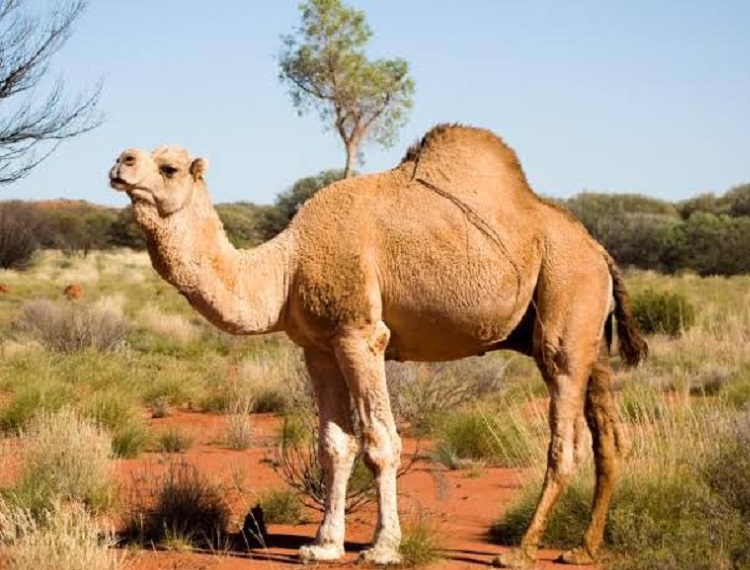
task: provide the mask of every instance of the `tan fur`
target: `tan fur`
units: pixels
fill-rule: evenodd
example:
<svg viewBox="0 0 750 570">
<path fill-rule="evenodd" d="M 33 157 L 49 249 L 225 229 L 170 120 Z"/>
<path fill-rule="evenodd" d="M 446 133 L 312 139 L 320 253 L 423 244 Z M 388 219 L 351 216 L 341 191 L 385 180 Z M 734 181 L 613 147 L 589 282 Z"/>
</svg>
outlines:
<svg viewBox="0 0 750 570">
<path fill-rule="evenodd" d="M 348 406 L 357 406 L 364 460 L 374 472 L 379 492 L 379 521 L 373 546 L 362 557 L 374 563 L 396 563 L 401 533 L 397 515 L 396 475 L 401 447 L 387 395 L 384 360 L 450 360 L 507 347 L 534 356 L 549 387 L 551 438 L 547 474 L 537 510 L 520 549 L 497 558 L 498 565 L 524 565 L 533 559 L 550 512 L 575 469 L 575 447 L 584 411 L 593 434 L 598 487 L 591 524 L 582 548 L 567 554 L 568 562 L 595 558 L 622 451 L 609 391 L 609 361 L 604 330 L 614 304 L 625 361 L 633 365 L 645 355 L 645 346 L 633 324 L 623 283 L 610 257 L 573 217 L 534 195 L 514 152 L 490 131 L 444 124 L 427 133 L 392 171 L 342 180 L 321 191 L 303 207 L 285 232 L 257 249 L 237 251 L 229 243 L 209 199 L 204 180 L 207 162 L 193 159 L 183 150 L 164 146 L 151 154 L 126 150 L 109 173 L 112 186 L 131 195 L 136 220 L 145 232 L 154 268 L 215 325 L 233 334 L 257 334 L 282 329 L 303 348 L 320 409 L 320 453 L 328 483 L 326 511 L 316 541 L 300 550 L 303 560 L 333 560 L 343 554 L 345 490 L 356 442 Z"/>
</svg>

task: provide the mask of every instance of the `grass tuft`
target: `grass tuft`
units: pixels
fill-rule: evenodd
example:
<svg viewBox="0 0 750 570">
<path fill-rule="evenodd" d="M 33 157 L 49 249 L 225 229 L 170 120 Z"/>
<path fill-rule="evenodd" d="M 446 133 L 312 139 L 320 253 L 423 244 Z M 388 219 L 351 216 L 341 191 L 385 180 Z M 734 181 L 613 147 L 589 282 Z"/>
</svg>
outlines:
<svg viewBox="0 0 750 570">
<path fill-rule="evenodd" d="M 164 453 L 182 453 L 188 450 L 193 445 L 193 438 L 180 430 L 172 427 L 159 434 L 156 441 L 157 450 Z"/>
<path fill-rule="evenodd" d="M 139 482 L 140 493 L 135 496 L 127 518 L 125 535 L 143 544 L 147 543 L 170 545 L 185 543 L 198 547 L 216 547 L 220 545 L 230 519 L 230 512 L 219 486 L 209 481 L 195 466 L 182 461 L 169 464 L 165 472 L 153 480 Z"/>
<path fill-rule="evenodd" d="M 40 512 L 36 513 L 0 498 L 0 541 L 3 545 L 3 560 L 8 566 L 2 565 L 9 570 L 118 570 L 125 566 L 122 554 L 114 550 L 116 539 L 112 531 L 101 528 L 89 512 L 79 504 L 61 505 L 57 500 Z"/>
<path fill-rule="evenodd" d="M 109 435 L 97 426 L 70 409 L 63 409 L 55 413 L 41 414 L 33 419 L 26 430 L 19 437 L 24 461 L 19 480 L 6 494 L 10 501 L 35 513 L 41 513 L 46 509 L 50 509 L 56 501 L 77 501 L 96 511 L 102 511 L 112 506 L 115 498 L 113 469 L 110 461 L 111 443 Z"/>
<path fill-rule="evenodd" d="M 399 550 L 402 560 L 402 566 L 410 568 L 429 564 L 441 558 L 440 547 L 440 536 L 435 524 L 430 522 L 425 516 L 419 516 L 417 520 L 406 524 L 403 531 L 403 535 Z"/>
<path fill-rule="evenodd" d="M 298 495 L 293 491 L 286 489 L 275 489 L 268 491 L 260 497 L 260 503 L 264 513 L 264 519 L 266 523 L 275 524 L 279 524 L 296 525 L 305 522 L 303 514 L 302 505 Z"/>
</svg>

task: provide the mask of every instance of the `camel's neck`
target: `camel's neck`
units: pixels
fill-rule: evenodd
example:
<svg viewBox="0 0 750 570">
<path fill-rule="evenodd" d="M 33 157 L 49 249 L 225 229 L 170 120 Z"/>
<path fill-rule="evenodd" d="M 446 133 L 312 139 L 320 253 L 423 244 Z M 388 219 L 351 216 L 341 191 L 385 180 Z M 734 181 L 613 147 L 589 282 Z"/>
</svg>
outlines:
<svg viewBox="0 0 750 570">
<path fill-rule="evenodd" d="M 135 218 L 146 234 L 149 253 L 154 267 L 163 278 L 176 287 L 201 314 L 220 329 L 233 334 L 257 334 L 281 330 L 285 328 L 284 316 L 289 284 L 294 267 L 296 244 L 292 234 L 287 232 L 254 249 L 236 250 L 227 238 L 217 214 L 204 189 L 192 197 L 191 205 L 167 218 L 160 218 L 152 206 L 137 204 L 134 208 Z"/>
</svg>

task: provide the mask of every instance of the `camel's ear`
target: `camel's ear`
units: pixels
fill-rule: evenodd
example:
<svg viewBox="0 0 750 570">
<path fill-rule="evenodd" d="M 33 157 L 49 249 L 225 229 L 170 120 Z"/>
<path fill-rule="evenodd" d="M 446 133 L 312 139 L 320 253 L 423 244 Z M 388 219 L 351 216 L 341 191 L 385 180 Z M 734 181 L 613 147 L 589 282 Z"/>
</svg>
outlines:
<svg viewBox="0 0 750 570">
<path fill-rule="evenodd" d="M 208 163 L 207 159 L 203 158 L 198 158 L 193 160 L 190 166 L 190 171 L 195 180 L 203 179 L 208 169 Z"/>
</svg>

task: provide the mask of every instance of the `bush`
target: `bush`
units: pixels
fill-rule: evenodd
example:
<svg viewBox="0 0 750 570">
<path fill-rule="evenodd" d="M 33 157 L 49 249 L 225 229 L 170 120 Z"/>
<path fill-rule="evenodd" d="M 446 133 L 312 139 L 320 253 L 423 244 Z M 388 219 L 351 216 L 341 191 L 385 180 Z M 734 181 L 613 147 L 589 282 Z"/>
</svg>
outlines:
<svg viewBox="0 0 750 570">
<path fill-rule="evenodd" d="M 111 438 L 96 425 L 84 419 L 70 409 L 64 409 L 54 413 L 44 413 L 35 417 L 20 437 L 24 458 L 24 465 L 18 481 L 7 495 L 21 507 L 30 509 L 34 514 L 40 514 L 51 508 L 55 501 L 77 501 L 98 512 L 109 507 L 114 503 L 113 469 L 110 461 L 111 449 Z"/>
<path fill-rule="evenodd" d="M 264 513 L 264 519 L 265 523 L 295 525 L 303 523 L 304 519 L 302 509 L 302 504 L 297 494 L 291 491 L 290 490 L 271 490 L 265 493 L 260 499 L 260 503 Z"/>
<path fill-rule="evenodd" d="M 68 353 L 79 351 L 89 348 L 102 351 L 114 350 L 120 346 L 128 329 L 128 324 L 118 314 L 108 311 L 99 311 L 95 309 L 71 304 L 64 306 L 45 300 L 38 300 L 25 303 L 15 324 L 21 330 L 30 334 L 51 350 Z"/>
<path fill-rule="evenodd" d="M 318 431 L 313 417 L 307 417 L 307 431 L 310 435 L 299 442 L 283 435 L 279 448 L 277 461 L 272 465 L 285 484 L 296 494 L 305 506 L 321 511 L 324 507 L 326 492 L 325 480 L 318 456 Z M 346 513 L 354 512 L 375 500 L 375 490 L 374 479 L 360 457 L 356 459 L 347 488 Z M 399 476 L 407 471 L 412 464 L 410 463 L 400 469 Z"/>
<path fill-rule="evenodd" d="M 81 506 L 76 504 L 63 506 L 59 502 L 55 502 L 41 512 L 36 513 L 8 502 L 0 498 L 0 544 L 4 544 L 2 560 L 8 564 L 7 570 L 118 570 L 124 566 L 122 555 L 112 549 L 118 544 L 113 532 L 100 528 L 95 519 Z"/>
<path fill-rule="evenodd" d="M 746 548 L 750 537 L 750 489 L 750 419 L 746 416 L 726 430 L 725 408 L 706 409 L 704 402 L 700 407 L 677 409 L 665 406 L 664 415 L 639 426 L 633 452 L 625 464 L 625 472 L 614 496 L 605 531 L 605 543 L 610 551 L 608 567 L 613 570 L 750 569 L 750 556 Z M 551 519 L 543 541 L 544 546 L 567 548 L 577 545 L 589 521 L 593 478 L 589 469 L 575 478 L 568 492 L 561 498 Z M 536 506 L 540 481 L 531 483 L 490 531 L 495 539 L 507 544 L 518 544 Z"/>
<path fill-rule="evenodd" d="M 458 468 L 478 462 L 484 462 L 495 466 L 512 467 L 528 466 L 538 459 L 540 452 L 538 441 L 520 411 L 510 407 L 491 416 L 480 410 L 472 410 L 455 413 L 445 419 L 441 427 L 436 453 L 436 458 L 450 468 Z"/>
<path fill-rule="evenodd" d="M 410 568 L 418 566 L 423 566 L 434 562 L 440 558 L 440 546 L 441 540 L 435 524 L 431 523 L 428 518 L 424 516 L 420 516 L 417 521 L 408 523 L 405 525 L 402 539 L 399 550 L 402 560 L 401 565 Z"/>
<path fill-rule="evenodd" d="M 135 458 L 147 447 L 149 440 L 149 435 L 142 423 L 135 421 L 120 427 L 113 435 L 112 442 L 112 451 L 115 456 L 121 458 Z"/>
<path fill-rule="evenodd" d="M 154 481 L 141 481 L 136 485 L 139 492 L 130 508 L 125 534 L 132 539 L 145 543 L 163 543 L 177 540 L 191 545 L 215 547 L 219 545 L 230 520 L 230 509 L 224 500 L 219 486 L 208 481 L 194 466 L 184 462 L 170 463 L 166 471 Z"/>
<path fill-rule="evenodd" d="M 38 224 L 37 217 L 31 208 L 20 202 L 9 202 L 0 204 L 0 269 L 24 269 L 29 265 L 38 248 L 38 244 L 34 234 Z"/>
<path fill-rule="evenodd" d="M 550 520 L 542 542 L 543 545 L 553 545 L 557 548 L 571 548 L 578 545 L 589 521 L 590 515 L 592 490 L 583 480 L 590 481 L 591 474 L 582 474 L 576 477 L 566 492 L 560 499 Z M 491 538 L 499 544 L 508 545 L 520 544 L 521 539 L 531 520 L 538 501 L 541 482 L 537 477 L 533 482 L 526 485 L 520 497 L 510 504 L 503 517 L 494 523 L 489 532 Z"/>
<path fill-rule="evenodd" d="M 185 434 L 177 428 L 170 428 L 158 435 L 157 442 L 157 450 L 166 453 L 180 453 L 184 452 L 192 446 L 193 438 Z"/>
<path fill-rule="evenodd" d="M 226 437 L 228 446 L 232 449 L 239 450 L 244 450 L 249 448 L 252 443 L 252 436 L 253 432 L 248 413 L 231 413 L 226 416 Z"/>
<path fill-rule="evenodd" d="M 386 367 L 388 385 L 395 417 L 400 421 L 405 422 L 418 434 L 423 434 L 431 428 L 434 419 L 454 410 L 463 404 L 474 402 L 500 390 L 500 384 L 504 377 L 502 363 L 494 358 L 471 358 L 453 362 L 432 364 L 424 363 L 405 363 L 387 362 Z"/>
<path fill-rule="evenodd" d="M 148 435 L 136 403 L 130 396 L 120 391 L 113 390 L 105 392 L 95 393 L 84 407 L 84 412 L 112 435 L 112 450 L 115 456 L 126 458 L 135 458 L 144 450 L 148 442 Z"/>
<path fill-rule="evenodd" d="M 639 328 L 645 334 L 663 333 L 673 336 L 679 336 L 695 324 L 695 309 L 685 296 L 678 293 L 654 290 L 649 288 L 635 295 L 633 299 L 633 314 Z"/>
<path fill-rule="evenodd" d="M 727 504 L 738 510 L 746 522 L 750 525 L 750 413 L 745 412 L 729 428 L 727 435 L 718 439 L 717 444 L 710 453 L 706 462 L 702 469 L 703 474 L 710 488 Z"/>
<path fill-rule="evenodd" d="M 17 387 L 11 401 L 2 411 L 0 418 L 0 428 L 5 432 L 18 432 L 27 426 L 32 419 L 38 414 L 55 412 L 74 401 L 75 396 L 70 386 L 54 381 L 41 381 L 29 384 L 25 384 Z"/>
</svg>

